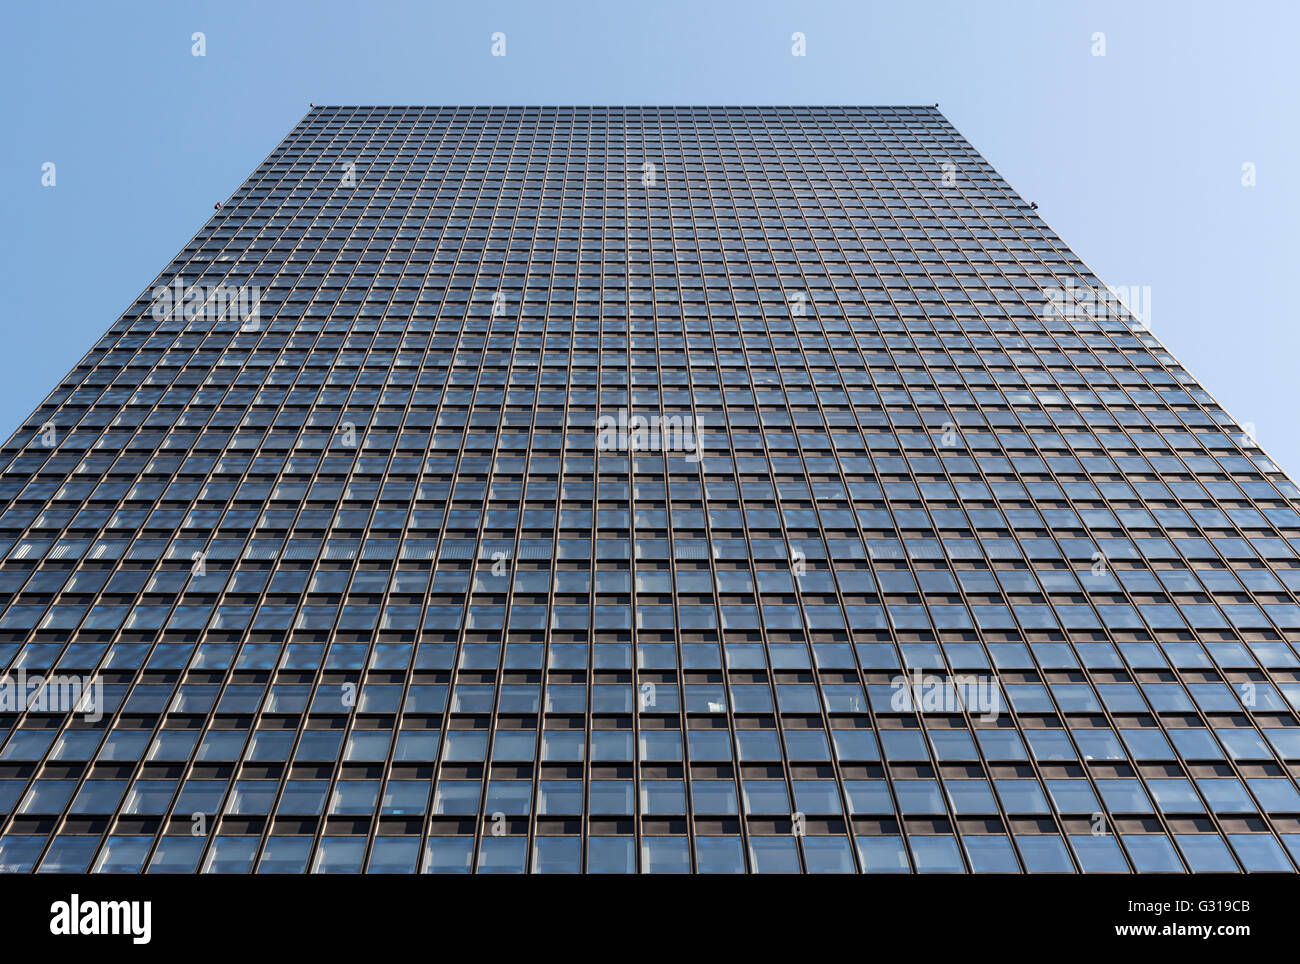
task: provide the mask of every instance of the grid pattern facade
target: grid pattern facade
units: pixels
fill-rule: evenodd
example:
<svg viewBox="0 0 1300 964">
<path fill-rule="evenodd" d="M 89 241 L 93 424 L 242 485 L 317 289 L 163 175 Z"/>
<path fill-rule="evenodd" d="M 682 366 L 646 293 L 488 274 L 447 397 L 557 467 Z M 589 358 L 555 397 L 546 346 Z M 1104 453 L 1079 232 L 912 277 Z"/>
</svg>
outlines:
<svg viewBox="0 0 1300 964">
<path fill-rule="evenodd" d="M 13 700 L 0 713 L 0 867 L 15 872 L 1079 872 L 1293 870 L 1300 855 L 1299 491 L 1132 314 L 1101 301 L 1070 314 L 1047 311 L 1053 290 L 1102 287 L 1089 270 L 934 108 L 313 108 L 0 449 L 0 665 L 10 678 L 70 675 L 103 684 L 99 714 Z M 246 286 L 259 291 L 257 318 L 159 309 L 157 290 Z M 662 417 L 659 432 L 601 435 L 601 418 Z M 669 419 L 692 426 L 669 447 Z"/>
</svg>

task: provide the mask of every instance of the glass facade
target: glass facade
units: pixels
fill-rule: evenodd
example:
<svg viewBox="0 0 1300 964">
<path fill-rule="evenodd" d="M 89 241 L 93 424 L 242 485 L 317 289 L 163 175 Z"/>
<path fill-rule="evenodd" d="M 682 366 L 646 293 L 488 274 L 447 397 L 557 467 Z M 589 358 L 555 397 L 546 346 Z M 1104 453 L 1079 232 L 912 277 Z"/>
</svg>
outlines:
<svg viewBox="0 0 1300 964">
<path fill-rule="evenodd" d="M 1300 856 L 1300 560 L 1296 486 L 934 108 L 333 108 L 313 108 L 0 449 L 0 869 L 16 872 L 1006 872 L 1293 871 Z"/>
</svg>

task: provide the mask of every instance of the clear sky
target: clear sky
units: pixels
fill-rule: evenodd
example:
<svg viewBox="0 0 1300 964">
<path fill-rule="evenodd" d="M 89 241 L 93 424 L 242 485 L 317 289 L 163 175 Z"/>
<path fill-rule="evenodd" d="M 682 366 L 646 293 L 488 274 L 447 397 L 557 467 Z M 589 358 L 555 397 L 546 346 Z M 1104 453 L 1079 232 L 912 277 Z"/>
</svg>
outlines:
<svg viewBox="0 0 1300 964">
<path fill-rule="evenodd" d="M 1300 2 L 1274 2 L 1012 2 L 664 0 L 653 2 L 401 2 L 397 0 L 8 2 L 0 15 L 0 430 L 6 437 L 64 375 L 305 112 L 309 104 L 935 104 L 1110 286 L 1150 286 L 1151 329 L 1293 477 L 1300 475 L 1300 328 L 1292 298 L 1300 262 Z M 507 56 L 491 56 L 491 34 L 506 33 Z M 791 34 L 806 35 L 806 57 L 791 56 Z M 41 186 L 43 163 L 55 163 L 55 186 Z M 206 55 L 191 55 L 195 31 L 205 34 Z M 1243 186 L 1243 164 L 1254 164 L 1255 186 Z"/>
</svg>

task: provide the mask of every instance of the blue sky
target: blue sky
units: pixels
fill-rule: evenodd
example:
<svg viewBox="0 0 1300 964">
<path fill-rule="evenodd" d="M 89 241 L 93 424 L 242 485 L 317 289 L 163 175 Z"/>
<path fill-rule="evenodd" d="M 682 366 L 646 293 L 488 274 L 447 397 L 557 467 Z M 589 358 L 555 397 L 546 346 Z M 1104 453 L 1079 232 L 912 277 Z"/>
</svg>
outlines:
<svg viewBox="0 0 1300 964">
<path fill-rule="evenodd" d="M 1300 327 L 1290 295 L 1300 259 L 1300 178 L 1295 170 L 1300 153 L 1300 4 L 1161 2 L 720 2 L 661 0 L 653 4 L 548 2 L 191 2 L 9 3 L 0 15 L 0 131 L 0 345 L 0 437 L 9 434 L 258 163 L 314 102 L 321 104 L 771 104 L 794 103 L 940 104 L 941 110 L 1109 285 L 1151 286 L 1151 328 L 1235 417 L 1254 424 L 1260 444 L 1295 477 L 1300 474 Z M 507 57 L 490 56 L 492 32 L 507 33 Z M 806 34 L 807 56 L 790 56 L 794 31 Z M 42 163 L 56 163 L 56 186 L 41 186 Z M 195 30 L 206 36 L 206 57 L 190 55 Z M 1241 184 L 1245 163 L 1254 164 L 1256 185 Z M 1093 56 L 1097 32 L 1105 34 L 1105 56 Z"/>
</svg>

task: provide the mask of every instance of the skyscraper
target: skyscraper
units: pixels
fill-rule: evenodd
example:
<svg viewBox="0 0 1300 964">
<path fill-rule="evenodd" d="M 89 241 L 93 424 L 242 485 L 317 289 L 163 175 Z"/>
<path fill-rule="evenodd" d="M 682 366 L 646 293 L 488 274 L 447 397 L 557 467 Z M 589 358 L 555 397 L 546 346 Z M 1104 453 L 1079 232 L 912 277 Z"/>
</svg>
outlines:
<svg viewBox="0 0 1300 964">
<path fill-rule="evenodd" d="M 1116 298 L 934 108 L 313 108 L 0 449 L 0 865 L 9 871 L 178 872 L 1076 872 L 1294 870 L 1300 855 L 1298 490 L 1148 330 L 1150 298 L 1142 288 Z"/>
</svg>

